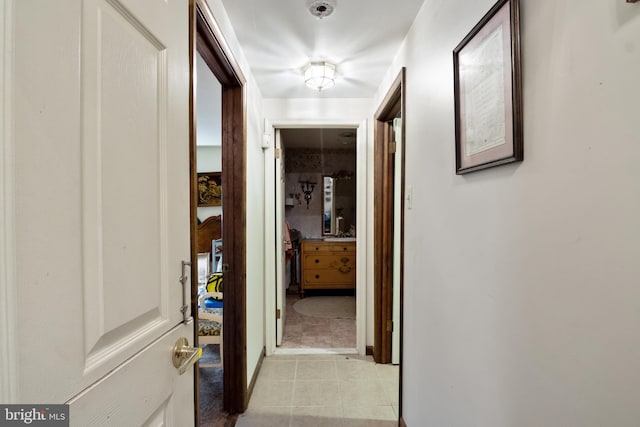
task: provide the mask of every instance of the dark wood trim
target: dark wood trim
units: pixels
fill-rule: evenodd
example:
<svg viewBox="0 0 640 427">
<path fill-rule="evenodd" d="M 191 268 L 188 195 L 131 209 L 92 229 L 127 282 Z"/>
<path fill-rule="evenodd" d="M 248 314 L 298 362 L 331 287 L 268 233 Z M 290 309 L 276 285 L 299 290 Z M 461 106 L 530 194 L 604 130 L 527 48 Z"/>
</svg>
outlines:
<svg viewBox="0 0 640 427">
<path fill-rule="evenodd" d="M 365 353 L 366 355 L 370 355 L 373 356 L 374 354 L 374 347 L 372 346 L 366 346 Z"/>
<path fill-rule="evenodd" d="M 407 427 L 407 425 L 403 417 L 401 416 L 399 419 L 399 427 Z"/>
<path fill-rule="evenodd" d="M 191 76 L 195 63 L 195 51 L 199 52 L 222 86 L 222 180 L 224 188 L 222 235 L 224 243 L 225 272 L 223 345 L 224 355 L 224 397 L 223 408 L 230 414 L 244 412 L 248 400 L 246 342 L 246 163 L 246 107 L 244 103 L 244 87 L 245 79 L 222 37 L 206 0 L 191 0 L 191 39 L 194 46 L 191 53 Z M 191 118 L 192 128 L 192 167 L 195 172 L 195 89 L 191 78 L 192 92 Z M 197 209 L 194 204 L 197 199 L 196 174 L 192 171 L 192 217 L 194 222 Z M 197 295 L 197 270 L 194 262 L 192 268 L 192 295 Z M 197 314 L 197 299 L 192 297 L 192 313 Z M 197 240 L 192 233 L 192 251 Z M 192 259 L 196 259 L 196 254 L 192 252 Z"/>
<path fill-rule="evenodd" d="M 244 104 L 243 87 L 223 87 L 222 126 L 222 148 L 223 182 L 225 186 L 225 201 L 223 201 L 223 240 L 226 270 L 224 274 L 225 279 L 224 298 L 225 311 L 224 316 L 225 325 L 224 332 L 224 352 L 225 356 L 224 375 L 225 392 L 224 397 L 224 409 L 230 413 L 244 412 L 246 408 L 247 382 L 246 325 L 246 193 Z M 224 242 L 232 242 L 231 246 Z"/>
<path fill-rule="evenodd" d="M 392 84 L 380 105 L 374 116 L 377 121 L 388 121 L 393 119 L 402 108 L 402 90 L 405 73 L 405 68 L 403 68 Z"/>
<path fill-rule="evenodd" d="M 246 80 L 240 68 L 223 38 L 216 37 L 216 35 L 221 33 L 214 16 L 207 3 L 206 0 L 195 0 L 198 6 L 196 12 L 196 18 L 198 26 L 198 30 L 196 34 L 196 45 L 204 45 L 208 46 L 208 51 L 199 51 L 216 76 L 219 76 L 220 83 L 224 86 L 244 85 Z"/>
<path fill-rule="evenodd" d="M 253 375 L 249 384 L 248 391 L 246 398 L 245 406 L 248 406 L 249 401 L 253 393 L 254 388 L 264 360 L 266 352 L 266 348 L 263 347 L 262 351 L 255 370 Z"/>
<path fill-rule="evenodd" d="M 405 69 L 403 68 L 389 90 L 375 114 L 374 135 L 374 287 L 374 358 L 377 363 L 391 363 L 392 335 L 387 329 L 387 322 L 392 319 L 393 290 L 393 238 L 394 174 L 395 153 L 390 150 L 390 144 L 392 136 L 392 121 L 399 113 L 403 113 L 403 94 Z"/>
</svg>

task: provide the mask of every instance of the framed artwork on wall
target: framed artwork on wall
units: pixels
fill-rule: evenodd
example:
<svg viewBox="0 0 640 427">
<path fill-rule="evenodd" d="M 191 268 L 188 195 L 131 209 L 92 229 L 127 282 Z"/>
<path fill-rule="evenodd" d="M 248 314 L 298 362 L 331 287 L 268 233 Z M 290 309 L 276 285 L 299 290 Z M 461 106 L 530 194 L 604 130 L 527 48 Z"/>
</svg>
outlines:
<svg viewBox="0 0 640 427">
<path fill-rule="evenodd" d="M 197 177 L 198 181 L 198 206 L 222 206 L 222 193 L 221 172 L 207 172 L 205 173 L 198 173 Z"/>
<path fill-rule="evenodd" d="M 456 174 L 463 174 L 504 164 L 523 160 L 522 111 L 522 94 L 520 56 L 519 0 L 499 0 L 453 51 L 454 73 Z"/>
</svg>

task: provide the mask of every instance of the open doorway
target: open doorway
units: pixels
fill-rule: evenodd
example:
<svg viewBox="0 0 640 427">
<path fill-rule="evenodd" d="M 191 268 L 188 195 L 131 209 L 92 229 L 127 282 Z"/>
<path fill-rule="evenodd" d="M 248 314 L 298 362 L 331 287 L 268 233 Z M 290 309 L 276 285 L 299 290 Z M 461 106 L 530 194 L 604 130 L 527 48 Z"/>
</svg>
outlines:
<svg viewBox="0 0 640 427">
<path fill-rule="evenodd" d="M 340 352 L 354 352 L 357 345 L 356 322 L 356 207 L 357 201 L 356 128 L 297 128 L 293 129 L 280 129 L 276 139 L 280 146 L 280 171 L 283 175 L 275 184 L 281 186 L 275 193 L 283 192 L 281 197 L 275 197 L 283 216 L 282 239 L 284 243 L 281 280 L 283 302 L 278 326 L 283 329 L 276 331 L 279 350 L 291 352 L 329 350 Z"/>
<path fill-rule="evenodd" d="M 212 417 L 201 409 L 216 409 L 212 415 L 243 413 L 247 404 L 246 317 L 246 228 L 246 176 L 245 153 L 246 149 L 243 92 L 245 80 L 222 38 L 208 5 L 205 0 L 191 0 L 190 5 L 190 98 L 191 220 L 191 254 L 192 264 L 191 311 L 196 323 L 194 343 L 206 345 L 204 366 L 195 370 L 195 424 L 200 426 L 202 416 Z M 221 393 L 200 393 L 201 381 L 214 381 L 216 374 L 201 375 L 201 371 L 214 368 L 205 365 L 219 365 Z M 211 334 L 201 331 L 201 320 L 208 320 L 209 309 L 219 309 L 221 299 L 222 313 L 216 313 L 221 327 Z M 200 298 L 207 292 L 218 293 L 218 299 L 213 295 Z"/>
<path fill-rule="evenodd" d="M 196 142 L 195 161 L 197 176 L 196 240 L 197 244 L 198 318 L 197 329 L 199 345 L 202 349 L 202 357 L 198 365 L 198 380 L 200 421 L 205 424 L 225 416 L 223 409 L 224 386 L 223 375 L 224 364 L 223 359 L 224 291 L 222 220 L 223 203 L 222 190 L 222 86 L 208 66 L 200 52 L 196 51 Z"/>
</svg>

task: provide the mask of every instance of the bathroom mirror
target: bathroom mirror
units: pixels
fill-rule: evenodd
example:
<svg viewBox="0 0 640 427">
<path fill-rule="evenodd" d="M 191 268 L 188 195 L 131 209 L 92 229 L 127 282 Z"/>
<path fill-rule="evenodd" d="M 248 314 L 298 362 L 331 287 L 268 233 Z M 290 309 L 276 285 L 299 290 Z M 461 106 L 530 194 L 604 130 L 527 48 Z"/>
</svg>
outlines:
<svg viewBox="0 0 640 427">
<path fill-rule="evenodd" d="M 356 192 L 355 179 L 349 174 L 337 174 L 334 176 L 323 176 L 322 211 L 322 225 L 323 235 L 333 235 L 343 237 L 347 236 L 356 237 L 351 233 L 352 227 L 355 231 L 355 216 Z"/>
<path fill-rule="evenodd" d="M 322 220 L 322 225 L 323 235 L 335 235 L 335 220 L 334 222 L 335 214 L 334 191 L 334 179 L 330 176 L 323 176 L 322 197 L 322 213 L 323 211 Z"/>
</svg>

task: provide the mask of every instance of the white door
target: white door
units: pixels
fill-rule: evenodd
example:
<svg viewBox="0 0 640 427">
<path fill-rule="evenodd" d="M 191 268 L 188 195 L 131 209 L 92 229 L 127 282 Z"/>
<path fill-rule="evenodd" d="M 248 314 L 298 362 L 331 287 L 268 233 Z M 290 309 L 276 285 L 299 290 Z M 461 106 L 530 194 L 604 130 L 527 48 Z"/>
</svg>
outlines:
<svg viewBox="0 0 640 427">
<path fill-rule="evenodd" d="M 400 364 L 400 282 L 402 266 L 400 256 L 402 251 L 401 242 L 402 195 L 402 152 L 404 149 L 402 142 L 402 118 L 395 118 L 393 122 L 393 135 L 396 146 L 396 151 L 394 157 L 395 164 L 394 169 L 394 189 L 393 216 L 394 220 L 393 225 L 394 248 L 393 253 L 393 283 L 392 306 L 392 320 L 393 324 L 392 335 L 392 364 Z"/>
<path fill-rule="evenodd" d="M 275 255 L 275 243 L 276 238 L 275 225 L 275 211 L 274 207 L 275 193 L 275 187 L 274 183 L 275 175 L 275 164 L 274 159 L 275 153 L 273 132 L 274 130 L 268 119 L 264 118 L 264 125 L 263 146 L 264 160 L 264 191 L 265 195 L 264 199 L 265 203 L 264 208 L 264 222 L 265 236 L 264 240 L 265 290 L 265 313 L 267 313 L 265 320 L 265 334 L 266 340 L 265 345 L 266 355 L 269 356 L 274 353 L 276 346 L 275 332 L 276 328 L 276 317 L 274 312 L 276 305 L 275 284 L 276 280 Z"/>
<path fill-rule="evenodd" d="M 284 206 L 284 184 L 285 180 L 284 161 L 284 152 L 282 149 L 281 138 L 279 129 L 275 129 L 275 147 L 277 155 L 275 157 L 275 219 L 276 247 L 275 249 L 276 259 L 276 343 L 278 346 L 282 344 L 286 313 L 285 257 Z"/>
<path fill-rule="evenodd" d="M 184 0 L 9 0 L 14 51 L 12 104 L 15 159 L 15 211 L 16 271 L 18 311 L 17 326 L 19 390 L 16 401 L 27 403 L 69 403 L 71 425 L 156 426 L 193 426 L 193 368 L 181 376 L 171 362 L 172 347 L 180 336 L 193 340 L 193 325 L 182 324 L 183 292 L 179 280 L 182 273 L 181 260 L 189 260 L 188 25 L 188 2 Z"/>
</svg>

